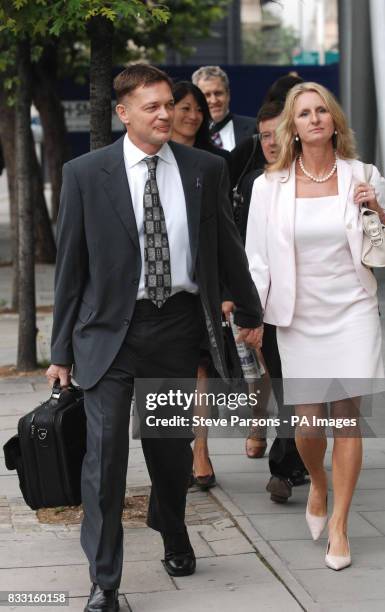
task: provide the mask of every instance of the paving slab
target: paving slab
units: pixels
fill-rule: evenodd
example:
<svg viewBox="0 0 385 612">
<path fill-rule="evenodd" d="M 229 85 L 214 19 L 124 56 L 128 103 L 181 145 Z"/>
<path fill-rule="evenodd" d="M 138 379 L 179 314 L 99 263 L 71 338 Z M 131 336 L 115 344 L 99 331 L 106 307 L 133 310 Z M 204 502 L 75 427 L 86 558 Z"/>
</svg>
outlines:
<svg viewBox="0 0 385 612">
<path fill-rule="evenodd" d="M 316 542 L 305 540 L 298 540 L 292 541 L 288 540 L 274 541 L 269 541 L 272 547 L 279 556 L 288 566 L 289 570 L 325 569 L 324 556 L 325 558 L 326 539 L 324 538 Z M 382 570 L 385 566 L 385 538 L 373 537 L 369 538 L 359 537 L 349 537 L 350 545 L 354 566 L 358 568 L 368 568 Z"/>
<path fill-rule="evenodd" d="M 45 543 L 48 539 L 55 539 L 60 536 L 57 533 L 37 531 L 20 532 L 16 532 L 13 528 L 7 533 L 1 533 L 0 539 L 3 543 L 8 542 L 8 546 L 13 546 L 13 542 L 19 541 L 20 542 L 24 542 L 25 546 L 40 546 L 44 549 Z M 77 540 L 79 537 L 77 534 Z"/>
<path fill-rule="evenodd" d="M 36 391 L 33 388 L 32 391 L 26 391 L 24 385 L 22 391 L 19 393 L 10 394 L 9 387 L 0 390 L 0 416 L 16 416 L 20 417 L 37 406 L 39 403 L 48 399 L 50 395 L 50 391 L 47 384 L 47 386 Z M 5 380 L 0 378 L 0 385 L 2 380 Z M 13 384 L 18 385 L 15 381 Z"/>
<path fill-rule="evenodd" d="M 384 489 L 385 485 L 385 468 L 364 468 L 361 472 L 356 488 L 356 490 L 361 490 L 368 489 L 372 490 L 377 489 Z"/>
<path fill-rule="evenodd" d="M 375 489 L 366 489 L 356 490 L 352 502 L 352 509 L 359 512 L 368 511 L 385 511 L 385 487 L 381 490 Z"/>
<path fill-rule="evenodd" d="M 124 559 L 127 561 L 141 561 L 152 560 L 157 561 L 163 557 L 164 550 L 161 535 L 147 528 L 139 528 L 137 529 L 126 529 L 124 537 Z M 190 539 L 197 558 L 204 557 L 210 557 L 214 556 L 214 552 L 201 535 L 199 531 L 199 526 L 191 526 L 189 529 Z"/>
<path fill-rule="evenodd" d="M 19 485 L 19 481 L 17 475 L 2 475 L 0 478 L 0 489 L 3 494 L 7 494 L 9 496 L 17 496 L 21 497 L 21 494 Z M 11 471 L 7 471 L 8 474 L 16 474 L 16 472 Z"/>
<path fill-rule="evenodd" d="M 244 585 L 233 588 L 218 588 L 200 591 L 194 591 L 194 597 L 186 598 L 186 591 L 178 591 L 156 594 L 139 595 L 133 594 L 126 596 L 133 612 L 195 612 L 199 611 L 204 612 L 249 612 L 253 610 L 263 610 L 263 612 L 277 612 L 283 608 L 286 612 L 299 612 L 303 610 L 279 582 L 265 584 L 251 585 Z"/>
<path fill-rule="evenodd" d="M 19 417 L 15 415 L 11 415 L 9 416 L 4 416 L 0 417 L 0 426 L 3 432 L 7 432 L 9 437 L 13 433 L 17 433 L 17 427 L 18 421 L 20 417 Z"/>
<path fill-rule="evenodd" d="M 381 511 L 370 511 L 368 512 L 360 512 L 361 516 L 375 527 L 385 536 L 385 512 Z"/>
<path fill-rule="evenodd" d="M 0 381 L 0 394 L 17 394 L 17 396 L 26 393 L 33 393 L 34 391 L 33 385 L 26 379 L 22 380 L 18 380 L 2 378 Z"/>
<path fill-rule="evenodd" d="M 255 475 L 260 473 L 266 475 L 268 472 L 268 448 L 263 458 L 255 459 L 251 459 L 247 457 L 244 451 L 244 440 L 240 440 L 240 454 L 235 455 L 230 453 L 227 455 L 213 453 L 210 446 L 210 454 L 216 474 L 224 475 L 236 473 L 249 474 Z"/>
<path fill-rule="evenodd" d="M 212 541 L 211 540 L 210 545 L 216 555 L 235 555 L 247 553 L 254 553 L 255 551 L 254 547 L 242 536 L 238 535 L 238 537 L 236 538 Z"/>
<path fill-rule="evenodd" d="M 250 520 L 265 539 L 270 541 L 281 540 L 311 540 L 311 535 L 305 519 L 304 507 L 302 513 L 291 513 L 286 515 L 278 514 L 265 515 L 261 514 L 255 515 L 249 515 Z M 368 522 L 358 513 L 353 511 L 349 515 L 349 534 L 353 537 L 361 537 L 366 538 L 382 536 L 381 532 Z M 327 537 L 326 530 L 323 537 Z"/>
<path fill-rule="evenodd" d="M 230 495 L 231 499 L 238 508 L 238 511 L 234 511 L 234 516 L 243 515 L 253 515 L 257 512 L 263 514 L 304 514 L 304 507 L 303 502 L 296 490 L 293 496 L 287 504 L 273 504 L 270 499 L 270 496 L 264 491 L 257 493 L 247 493 Z"/>
<path fill-rule="evenodd" d="M 48 539 L 44 544 L 44 555 L 40 547 L 34 546 L 26 547 L 23 541 L 16 541 L 10 546 L 0 541 L 0 569 L 10 568 L 29 567 L 31 568 L 37 566 L 46 568 L 50 566 L 59 565 L 65 566 L 74 564 L 79 565 L 86 564 L 86 559 L 82 550 L 79 542 L 55 538 L 57 539 Z M 45 574 L 45 571 L 40 573 Z"/>
<path fill-rule="evenodd" d="M 364 601 L 369 600 L 380 600 L 385 601 L 384 592 L 384 570 L 365 569 L 355 565 L 338 572 L 326 568 L 324 569 L 298 570 L 293 573 L 305 587 L 314 600 L 320 603 L 343 602 L 346 606 L 349 601 L 354 603 L 358 600 Z M 365 606 L 361 612 L 366 612 Z"/>
<path fill-rule="evenodd" d="M 40 566 L 31 568 L 21 567 L 1 571 L 0 580 L 1 590 L 48 590 L 69 591 L 71 597 L 88 596 L 90 587 L 88 564 L 54 564 L 44 567 L 44 572 Z M 120 591 L 125 593 L 136 592 L 157 592 L 175 589 L 175 585 L 164 569 L 160 561 L 152 561 L 124 562 Z"/>
<path fill-rule="evenodd" d="M 210 526 L 206 526 L 198 527 L 200 535 L 204 538 L 206 542 L 210 543 L 215 542 L 222 540 L 230 540 L 235 539 L 239 537 L 239 530 L 234 526 L 230 526 L 226 528 L 218 528 L 215 523 Z"/>
<path fill-rule="evenodd" d="M 269 582 L 275 582 L 275 578 L 271 572 L 262 564 L 255 553 L 248 554 L 232 555 L 207 559 L 201 559 L 193 580 L 188 577 L 174 578 L 177 589 L 198 590 L 213 588 L 222 588 L 235 587 L 244 584 L 257 584 Z"/>
<path fill-rule="evenodd" d="M 320 605 L 319 612 L 384 612 L 384 599 L 382 598 L 379 600 L 356 600 L 353 602 L 341 602 L 335 603 L 329 602 L 325 605 Z"/>
<path fill-rule="evenodd" d="M 87 597 L 81 598 L 71 598 L 71 596 L 68 600 L 68 604 L 62 607 L 54 606 L 46 606 L 38 608 L 37 607 L 25 606 L 22 607 L 23 612 L 37 612 L 38 609 L 41 612 L 57 612 L 63 610 L 66 612 L 83 612 L 85 606 L 87 602 Z M 120 599 L 120 610 L 123 612 L 131 612 L 129 607 L 127 607 L 127 603 L 125 598 L 123 595 Z M 21 607 L 10 606 L 4 609 L 10 612 L 19 612 Z"/>
<path fill-rule="evenodd" d="M 210 454 L 215 456 L 217 455 L 230 456 L 234 458 L 234 461 L 237 455 L 244 456 L 244 450 L 245 442 L 244 438 L 214 438 L 209 436 L 209 440 Z"/>
</svg>

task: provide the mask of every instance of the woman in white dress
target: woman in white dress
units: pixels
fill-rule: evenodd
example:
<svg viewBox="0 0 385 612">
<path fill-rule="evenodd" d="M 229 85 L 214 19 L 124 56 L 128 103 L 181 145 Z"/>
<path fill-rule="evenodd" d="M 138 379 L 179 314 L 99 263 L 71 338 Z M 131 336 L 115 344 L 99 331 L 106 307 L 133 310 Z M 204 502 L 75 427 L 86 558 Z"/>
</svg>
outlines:
<svg viewBox="0 0 385 612">
<path fill-rule="evenodd" d="M 348 513 L 362 463 L 362 443 L 359 422 L 354 427 L 354 419 L 359 417 L 360 396 L 373 391 L 376 382 L 384 378 L 376 281 L 372 272 L 361 264 L 362 231 L 359 208 L 363 203 L 384 218 L 383 199 L 384 181 L 375 167 L 368 167 L 357 160 L 354 138 L 339 104 L 328 90 L 316 83 L 302 83 L 289 92 L 277 134 L 280 150 L 279 157 L 254 184 L 248 221 L 246 247 L 251 273 L 265 310 L 265 321 L 277 326 L 277 337 L 285 383 L 285 403 L 294 403 L 297 416 L 307 416 L 296 429 L 297 447 L 312 480 L 305 516 L 314 540 L 318 539 L 328 522 L 329 537 L 325 560 L 327 566 L 336 570 L 349 566 L 351 561 L 347 531 Z M 323 464 L 327 443 L 324 427 L 312 417 L 327 418 L 327 402 L 330 402 L 330 418 L 346 417 L 352 426 L 341 429 L 333 428 L 334 438 L 332 463 L 333 507 L 329 520 L 327 514 L 327 475 Z"/>
</svg>

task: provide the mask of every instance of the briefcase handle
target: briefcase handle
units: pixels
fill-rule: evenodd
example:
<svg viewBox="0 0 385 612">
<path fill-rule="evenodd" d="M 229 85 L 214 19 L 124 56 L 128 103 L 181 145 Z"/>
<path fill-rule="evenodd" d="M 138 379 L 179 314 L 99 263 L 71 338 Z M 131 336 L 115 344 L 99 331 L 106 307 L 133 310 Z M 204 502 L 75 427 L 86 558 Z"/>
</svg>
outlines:
<svg viewBox="0 0 385 612">
<path fill-rule="evenodd" d="M 65 391 L 72 391 L 76 390 L 76 388 L 71 382 L 68 386 L 64 387 L 61 387 L 59 378 L 57 378 L 54 383 L 53 385 L 50 399 L 60 400 L 61 394 Z"/>
</svg>

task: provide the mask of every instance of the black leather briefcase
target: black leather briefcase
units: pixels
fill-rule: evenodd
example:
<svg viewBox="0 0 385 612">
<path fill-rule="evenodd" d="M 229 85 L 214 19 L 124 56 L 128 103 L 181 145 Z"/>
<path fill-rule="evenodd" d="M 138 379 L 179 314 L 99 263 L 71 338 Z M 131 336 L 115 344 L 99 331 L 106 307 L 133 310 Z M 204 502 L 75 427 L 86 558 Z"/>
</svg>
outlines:
<svg viewBox="0 0 385 612">
<path fill-rule="evenodd" d="M 82 463 L 86 448 L 86 421 L 82 390 L 72 385 L 62 390 L 57 384 L 53 388 L 51 398 L 20 419 L 18 425 L 18 434 L 12 437 L 4 446 L 5 466 L 10 470 L 17 470 L 21 492 L 27 504 L 34 510 L 45 507 L 53 507 L 79 505 L 81 501 L 80 479 Z"/>
</svg>

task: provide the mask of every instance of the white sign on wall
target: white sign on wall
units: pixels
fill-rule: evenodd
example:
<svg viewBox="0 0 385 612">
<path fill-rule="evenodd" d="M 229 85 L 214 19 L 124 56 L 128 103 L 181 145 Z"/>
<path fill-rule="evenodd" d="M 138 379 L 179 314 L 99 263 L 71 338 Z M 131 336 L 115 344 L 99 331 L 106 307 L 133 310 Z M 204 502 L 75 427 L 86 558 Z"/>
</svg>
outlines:
<svg viewBox="0 0 385 612">
<path fill-rule="evenodd" d="M 65 119 L 68 132 L 84 132 L 89 133 L 90 129 L 90 105 L 89 100 L 65 100 L 63 104 L 65 115 Z M 112 100 L 111 104 L 112 108 L 112 131 L 117 132 L 123 132 L 123 125 L 118 118 L 115 112 L 115 107 L 116 103 Z"/>
</svg>

